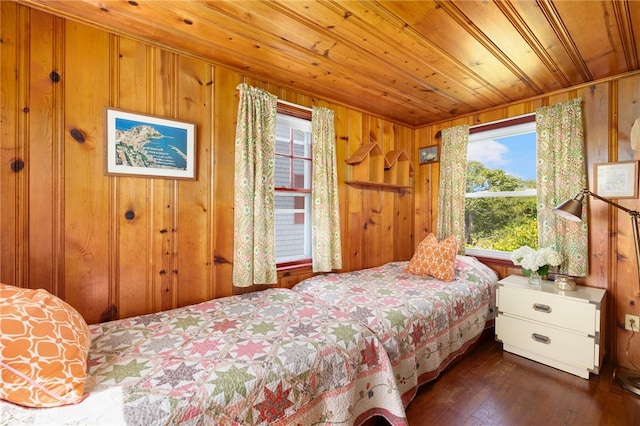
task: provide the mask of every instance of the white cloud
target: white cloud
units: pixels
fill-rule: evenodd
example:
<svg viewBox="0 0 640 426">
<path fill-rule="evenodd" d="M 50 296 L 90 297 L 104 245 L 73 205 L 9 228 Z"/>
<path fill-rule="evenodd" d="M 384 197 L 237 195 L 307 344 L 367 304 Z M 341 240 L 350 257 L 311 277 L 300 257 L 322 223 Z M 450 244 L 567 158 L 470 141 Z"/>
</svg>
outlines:
<svg viewBox="0 0 640 426">
<path fill-rule="evenodd" d="M 496 168 L 509 163 L 508 155 L 509 149 L 504 145 L 494 140 L 484 141 L 480 143 L 470 143 L 468 146 L 468 160 L 478 161 L 485 165 L 485 167 L 492 168 Z"/>
</svg>

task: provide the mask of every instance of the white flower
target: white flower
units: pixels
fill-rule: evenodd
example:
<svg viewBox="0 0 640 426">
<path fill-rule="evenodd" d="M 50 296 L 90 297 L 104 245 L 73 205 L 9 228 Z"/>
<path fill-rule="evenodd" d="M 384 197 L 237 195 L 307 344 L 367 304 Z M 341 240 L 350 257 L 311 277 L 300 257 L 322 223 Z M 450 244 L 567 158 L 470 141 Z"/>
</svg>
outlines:
<svg viewBox="0 0 640 426">
<path fill-rule="evenodd" d="M 530 257 L 535 253 L 535 250 L 528 246 L 522 246 L 512 252 L 511 259 L 515 265 L 521 265 L 521 261 L 525 258 Z"/>
<path fill-rule="evenodd" d="M 561 265 L 562 259 L 560 255 L 553 247 L 543 248 L 537 251 L 527 246 L 523 246 L 512 252 L 511 259 L 515 265 L 521 265 L 523 269 L 531 271 L 536 271 L 544 267 Z"/>
</svg>

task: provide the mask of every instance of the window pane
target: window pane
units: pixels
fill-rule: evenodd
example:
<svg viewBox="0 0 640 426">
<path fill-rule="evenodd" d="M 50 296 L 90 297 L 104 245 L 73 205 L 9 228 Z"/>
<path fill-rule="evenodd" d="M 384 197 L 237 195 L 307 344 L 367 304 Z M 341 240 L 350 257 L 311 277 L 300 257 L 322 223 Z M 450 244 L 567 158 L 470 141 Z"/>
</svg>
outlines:
<svg viewBox="0 0 640 426">
<path fill-rule="evenodd" d="M 275 205 L 276 239 L 275 243 L 276 257 L 276 262 L 283 262 L 301 259 L 310 257 L 310 236 L 309 232 L 310 228 L 310 194 L 275 193 Z"/>
<path fill-rule="evenodd" d="M 466 247 L 469 248 L 510 252 L 524 245 L 537 249 L 536 174 L 536 143 L 535 122 L 531 122 L 470 135 L 467 160 L 467 180 L 466 184 L 467 196 L 465 203 Z"/>
<path fill-rule="evenodd" d="M 288 127 L 280 125 L 276 125 L 276 142 L 275 153 L 282 154 L 291 155 L 291 129 Z"/>
<path fill-rule="evenodd" d="M 294 137 L 293 153 L 295 156 L 304 157 L 308 158 L 311 157 L 309 150 L 309 133 L 297 129 L 293 129 L 293 139 Z"/>
<path fill-rule="evenodd" d="M 291 158 L 277 155 L 275 157 L 275 188 L 292 188 L 291 179 Z"/>
<path fill-rule="evenodd" d="M 293 162 L 294 173 L 293 180 L 293 187 L 297 189 L 310 189 L 311 182 L 310 169 L 310 160 L 294 159 Z"/>
<path fill-rule="evenodd" d="M 466 198 L 465 203 L 465 216 L 467 232 L 467 247 L 510 252 L 522 246 L 527 245 L 533 248 L 537 248 L 537 226 L 536 197 L 502 197 L 500 198 Z"/>
</svg>

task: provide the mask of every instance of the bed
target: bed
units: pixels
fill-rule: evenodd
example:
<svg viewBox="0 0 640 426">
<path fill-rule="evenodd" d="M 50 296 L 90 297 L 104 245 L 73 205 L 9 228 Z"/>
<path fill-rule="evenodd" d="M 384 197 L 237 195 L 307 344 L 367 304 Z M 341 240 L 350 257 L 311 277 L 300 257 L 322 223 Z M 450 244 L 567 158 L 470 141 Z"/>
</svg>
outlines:
<svg viewBox="0 0 640 426">
<path fill-rule="evenodd" d="M 271 289 L 243 295 L 217 299 L 173 310 L 88 326 L 92 340 L 88 351 L 85 399 L 76 404 L 49 408 L 27 408 L 0 400 L 0 425 L 35 424 L 220 425 L 338 424 L 357 425 L 376 415 L 383 417 L 392 425 L 406 425 L 404 409 L 388 357 L 373 333 L 344 314 L 303 294 L 286 289 Z"/>
<path fill-rule="evenodd" d="M 409 262 L 391 262 L 379 267 L 344 273 L 331 273 L 312 277 L 293 286 L 294 291 L 312 296 L 330 306 L 348 314 L 350 318 L 367 326 L 378 336 L 389 356 L 405 407 L 414 398 L 419 386 L 435 378 L 457 357 L 465 353 L 478 339 L 484 330 L 493 326 L 495 314 L 495 286 L 498 278 L 495 272 L 475 258 L 467 256 L 455 256 L 453 280 L 447 282 L 425 275 L 416 275 L 405 271 Z"/>
</svg>

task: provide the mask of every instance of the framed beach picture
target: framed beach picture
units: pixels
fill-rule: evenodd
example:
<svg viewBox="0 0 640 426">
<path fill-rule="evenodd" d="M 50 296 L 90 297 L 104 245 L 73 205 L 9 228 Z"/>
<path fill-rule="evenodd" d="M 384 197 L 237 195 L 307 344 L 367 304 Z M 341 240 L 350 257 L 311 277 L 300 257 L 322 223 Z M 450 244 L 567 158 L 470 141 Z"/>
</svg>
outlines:
<svg viewBox="0 0 640 426">
<path fill-rule="evenodd" d="M 434 145 L 436 146 L 431 146 L 427 147 L 419 148 L 419 165 L 427 164 L 439 161 L 438 154 L 439 154 L 438 149 L 438 145 Z"/>
<path fill-rule="evenodd" d="M 105 175 L 114 175 L 142 176 L 177 179 L 195 179 L 195 123 L 135 113 L 106 107 Z"/>
<path fill-rule="evenodd" d="M 638 161 L 624 161 L 622 162 L 598 163 L 594 164 L 594 174 L 596 185 L 596 193 L 602 197 L 613 198 L 638 198 Z"/>
</svg>

